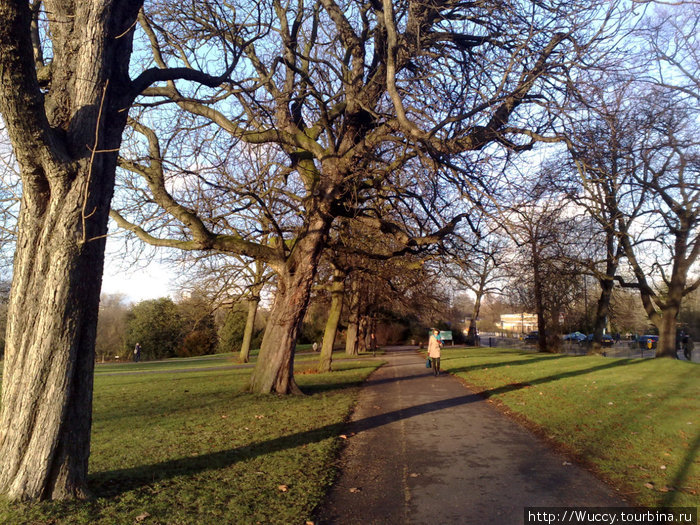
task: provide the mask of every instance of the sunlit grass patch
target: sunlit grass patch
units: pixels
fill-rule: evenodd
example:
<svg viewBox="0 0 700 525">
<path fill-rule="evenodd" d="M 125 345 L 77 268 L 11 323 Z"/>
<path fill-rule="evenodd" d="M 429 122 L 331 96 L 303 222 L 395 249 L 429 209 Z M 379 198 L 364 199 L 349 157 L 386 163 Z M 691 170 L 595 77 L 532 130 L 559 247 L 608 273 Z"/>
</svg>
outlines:
<svg viewBox="0 0 700 525">
<path fill-rule="evenodd" d="M 96 376 L 90 482 L 95 499 L 82 503 L 0 504 L 0 523 L 67 524 L 122 524 L 279 523 L 304 523 L 323 496 L 334 475 L 333 463 L 339 444 L 338 436 L 354 402 L 360 383 L 381 362 L 364 360 L 337 362 L 337 372 L 297 377 L 298 382 L 308 396 L 254 395 L 240 392 L 250 374 L 250 369 Z M 152 364 L 158 370 L 163 364 Z"/>
</svg>

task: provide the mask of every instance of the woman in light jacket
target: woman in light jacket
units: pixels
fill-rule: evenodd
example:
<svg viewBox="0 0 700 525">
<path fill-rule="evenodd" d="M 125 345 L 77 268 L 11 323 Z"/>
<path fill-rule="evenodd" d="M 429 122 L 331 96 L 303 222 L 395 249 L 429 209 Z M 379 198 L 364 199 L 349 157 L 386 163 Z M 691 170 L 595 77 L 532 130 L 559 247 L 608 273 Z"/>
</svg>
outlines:
<svg viewBox="0 0 700 525">
<path fill-rule="evenodd" d="M 428 355 L 431 360 L 432 366 L 433 371 L 435 376 L 438 376 L 440 372 L 440 363 L 441 351 L 442 343 L 439 337 L 439 331 L 435 329 L 429 339 L 428 348 Z"/>
</svg>

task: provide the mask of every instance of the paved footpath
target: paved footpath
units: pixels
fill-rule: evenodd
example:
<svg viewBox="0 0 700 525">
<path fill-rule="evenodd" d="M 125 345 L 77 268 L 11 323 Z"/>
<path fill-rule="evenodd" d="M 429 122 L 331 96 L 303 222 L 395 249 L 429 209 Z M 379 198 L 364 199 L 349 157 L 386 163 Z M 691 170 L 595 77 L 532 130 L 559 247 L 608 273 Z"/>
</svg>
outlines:
<svg viewBox="0 0 700 525">
<path fill-rule="evenodd" d="M 499 412 L 482 398 L 470 392 L 455 378 L 447 374 L 434 377 L 416 350 L 397 349 L 385 355 L 389 363 L 372 374 L 361 392 L 357 408 L 348 429 L 348 442 L 341 459 L 341 474 L 318 514 L 318 525 L 375 524 L 401 525 L 406 524 L 512 525 L 524 523 L 524 508 L 536 506 L 550 507 L 573 506 L 627 506 L 615 492 L 586 471 L 552 450 L 533 434 Z"/>
</svg>

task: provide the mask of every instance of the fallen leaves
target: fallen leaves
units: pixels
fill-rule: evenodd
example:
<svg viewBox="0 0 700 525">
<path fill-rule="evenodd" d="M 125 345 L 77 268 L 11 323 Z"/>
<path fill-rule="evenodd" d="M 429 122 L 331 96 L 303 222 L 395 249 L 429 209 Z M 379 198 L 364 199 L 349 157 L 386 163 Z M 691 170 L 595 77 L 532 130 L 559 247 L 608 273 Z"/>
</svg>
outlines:
<svg viewBox="0 0 700 525">
<path fill-rule="evenodd" d="M 151 515 L 147 512 L 143 512 L 143 513 L 137 516 L 136 515 L 135 521 L 138 522 L 142 522 L 147 519 Z"/>
<path fill-rule="evenodd" d="M 288 485 L 282 484 L 281 485 L 277 485 L 279 486 L 277 487 L 280 492 L 287 492 L 289 489 Z"/>
<path fill-rule="evenodd" d="M 361 488 L 353 487 L 349 489 L 350 494 L 351 493 L 357 493 L 361 492 Z"/>
</svg>

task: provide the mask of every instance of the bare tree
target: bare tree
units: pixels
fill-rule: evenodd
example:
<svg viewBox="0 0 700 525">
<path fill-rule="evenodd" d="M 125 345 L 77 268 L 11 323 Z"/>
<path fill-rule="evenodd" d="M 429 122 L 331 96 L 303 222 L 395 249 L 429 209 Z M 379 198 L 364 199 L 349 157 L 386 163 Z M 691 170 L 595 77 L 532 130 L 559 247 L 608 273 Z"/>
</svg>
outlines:
<svg viewBox="0 0 700 525">
<path fill-rule="evenodd" d="M 645 205 L 647 213 L 641 231 L 623 236 L 625 252 L 636 281 L 631 284 L 619 279 L 623 285 L 637 287 L 649 319 L 659 330 L 660 337 L 657 349 L 657 356 L 676 357 L 676 326 L 682 299 L 700 286 L 700 278 L 693 276 L 692 271 L 700 256 L 700 145 L 697 139 L 697 113 L 675 99 L 667 92 L 652 92 L 640 108 L 648 123 L 643 127 L 644 145 L 640 152 L 641 169 L 635 174 L 635 184 L 649 195 Z"/>
<path fill-rule="evenodd" d="M 470 243 L 465 241 L 462 236 L 456 236 L 454 245 L 448 249 L 448 258 L 446 262 L 446 275 L 458 285 L 471 292 L 474 298 L 468 330 L 469 343 L 478 346 L 477 321 L 479 316 L 482 302 L 487 295 L 500 292 L 503 282 L 503 272 L 498 272 L 504 265 L 506 254 L 506 241 L 485 224 L 485 232 L 478 231 L 476 239 Z"/>
<path fill-rule="evenodd" d="M 573 204 L 590 218 L 587 235 L 582 235 L 576 262 L 584 266 L 586 272 L 597 279 L 600 289 L 594 319 L 592 353 L 601 352 L 603 335 L 608 325 L 615 278 L 625 253 L 622 240 L 634 222 L 642 214 L 648 191 L 633 184 L 635 174 L 640 168 L 639 150 L 641 146 L 639 129 L 642 125 L 634 99 L 634 88 L 629 81 L 614 75 L 609 79 L 607 70 L 603 77 L 599 75 L 577 86 L 578 109 L 568 116 L 566 128 L 567 152 L 562 152 L 549 161 L 545 170 L 547 182 L 562 191 Z"/>
<path fill-rule="evenodd" d="M 126 321 L 129 308 L 125 303 L 123 294 L 103 294 L 100 301 L 95 350 L 96 357 L 104 362 L 106 358 L 121 354 L 125 344 L 126 326 Z"/>
<path fill-rule="evenodd" d="M 570 251 L 572 224 L 571 218 L 566 216 L 557 195 L 546 194 L 536 194 L 529 200 L 512 207 L 504 217 L 505 229 L 518 248 L 519 256 L 514 258 L 510 262 L 514 278 L 513 288 L 519 293 L 521 302 L 534 308 L 537 318 L 539 335 L 538 344 L 540 351 L 557 352 L 561 349 L 561 337 L 560 318 L 571 298 L 580 270 L 572 263 L 575 259 Z"/>
<path fill-rule="evenodd" d="M 560 0 L 547 5 L 515 2 L 442 3 L 342 2 L 323 0 L 286 4 L 278 0 L 267 0 L 243 14 L 228 3 L 208 2 L 181 5 L 177 14 L 164 10 L 157 21 L 142 20 L 150 38 L 155 62 L 165 69 L 169 60 L 181 60 L 186 47 L 178 43 L 190 31 L 227 38 L 231 46 L 243 49 L 246 66 L 217 94 L 204 98 L 194 91 L 183 92 L 171 83 L 148 90 L 153 106 L 169 101 L 197 117 L 201 126 L 209 126 L 248 146 L 262 144 L 287 160 L 282 170 L 261 173 L 257 185 L 279 194 L 296 212 L 297 220 L 292 234 L 275 229 L 274 215 L 270 217 L 270 243 L 265 246 L 246 236 L 224 235 L 210 219 L 197 215 L 196 208 L 177 205 L 160 184 L 153 199 L 179 219 L 188 238 L 178 245 L 190 249 L 212 249 L 246 255 L 266 262 L 277 273 L 278 290 L 250 388 L 259 392 L 300 392 L 293 379 L 293 356 L 298 330 L 306 308 L 321 252 L 326 244 L 333 221 L 340 216 L 354 217 L 394 237 L 405 252 L 434 242 L 450 232 L 462 216 L 431 212 L 419 235 L 364 208 L 367 197 L 383 192 L 409 207 L 415 193 L 402 195 L 390 176 L 404 173 L 407 162 L 421 162 L 421 170 L 413 171 L 417 184 L 427 185 L 438 176 L 463 188 L 480 183 L 470 179 L 465 153 L 494 145 L 514 151 L 530 149 L 550 122 L 541 106 L 562 94 L 566 71 L 583 63 L 582 56 L 599 38 L 609 12 L 597 10 L 603 3 Z M 150 242 L 173 245 L 132 223 L 131 229 Z M 603 18 L 591 35 L 582 34 L 599 15 Z"/>
<path fill-rule="evenodd" d="M 72 0 L 10 0 L 0 3 L 0 108 L 19 168 L 22 191 L 8 328 L 0 421 L 0 492 L 11 498 L 42 498 L 63 499 L 85 496 L 90 437 L 95 336 L 109 207 L 114 185 L 117 156 L 130 105 L 151 83 L 185 77 L 214 86 L 220 80 L 185 66 L 174 70 L 148 69 L 132 80 L 129 69 L 135 22 L 143 0 L 81 2 Z"/>
</svg>

